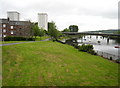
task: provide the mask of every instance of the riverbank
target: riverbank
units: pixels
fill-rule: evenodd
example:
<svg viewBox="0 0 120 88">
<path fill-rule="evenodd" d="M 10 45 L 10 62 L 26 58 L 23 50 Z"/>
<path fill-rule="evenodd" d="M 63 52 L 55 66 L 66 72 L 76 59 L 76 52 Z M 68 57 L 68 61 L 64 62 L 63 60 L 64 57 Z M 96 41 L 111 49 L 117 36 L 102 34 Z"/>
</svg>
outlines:
<svg viewBox="0 0 120 88">
<path fill-rule="evenodd" d="M 0 45 L 1 44 L 3 44 L 14 43 L 27 42 L 32 42 L 30 41 L 1 41 Z M 40 38 L 38 35 L 35 40 L 36 41 L 41 41 L 47 39 L 51 38 L 48 36 L 44 36 Z"/>
<path fill-rule="evenodd" d="M 98 55 L 103 56 L 106 58 L 118 61 L 120 59 L 119 50 L 120 48 L 115 48 L 115 46 L 119 46 L 120 45 L 119 40 L 120 39 L 109 39 L 109 42 L 107 38 L 104 38 L 100 36 L 85 36 L 84 38 L 80 38 L 72 39 L 69 41 L 67 41 L 69 44 L 72 43 L 70 44 L 75 43 L 79 45 L 86 44 L 90 44 L 94 46 L 94 50 L 97 52 L 101 52 L 99 53 L 98 54 Z M 62 41 L 65 42 L 65 40 Z"/>
<path fill-rule="evenodd" d="M 68 45 L 50 41 L 46 41 L 44 42 L 36 42 L 24 44 L 20 44 L 8 46 L 3 46 L 3 86 L 117 86 L 118 84 L 118 66 L 119 64 L 114 63 L 104 59 L 98 56 L 91 55 L 87 53 L 83 52 L 78 52 L 78 50 Z"/>
</svg>

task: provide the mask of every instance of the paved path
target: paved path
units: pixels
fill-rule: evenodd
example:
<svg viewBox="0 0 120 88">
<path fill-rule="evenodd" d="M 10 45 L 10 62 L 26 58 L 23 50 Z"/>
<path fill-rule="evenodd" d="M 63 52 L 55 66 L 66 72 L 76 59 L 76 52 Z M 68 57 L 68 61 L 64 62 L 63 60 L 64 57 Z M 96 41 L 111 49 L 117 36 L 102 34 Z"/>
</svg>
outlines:
<svg viewBox="0 0 120 88">
<path fill-rule="evenodd" d="M 35 41 L 23 42 L 13 43 L 1 44 L 0 45 L 1 46 L 5 46 L 17 44 L 27 43 L 36 42 L 47 41 L 51 40 L 49 39 L 51 38 L 39 41 Z"/>
</svg>

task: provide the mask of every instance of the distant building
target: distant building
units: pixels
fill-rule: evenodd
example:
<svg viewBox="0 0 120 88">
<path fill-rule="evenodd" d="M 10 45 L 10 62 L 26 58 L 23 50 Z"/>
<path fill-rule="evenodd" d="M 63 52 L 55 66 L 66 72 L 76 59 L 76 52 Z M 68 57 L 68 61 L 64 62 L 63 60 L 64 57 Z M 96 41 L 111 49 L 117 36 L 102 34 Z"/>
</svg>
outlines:
<svg viewBox="0 0 120 88">
<path fill-rule="evenodd" d="M 19 21 L 20 19 L 20 13 L 19 13 L 15 11 L 8 11 L 7 14 L 7 18 L 8 18 L 12 21 Z"/>
<path fill-rule="evenodd" d="M 26 37 L 31 36 L 31 22 L 27 21 L 12 21 L 8 19 L 0 19 L 0 25 L 1 23 L 0 30 L 2 33 L 2 35 L 1 35 L 3 38 L 7 36 L 19 36 Z"/>
<path fill-rule="evenodd" d="M 38 24 L 39 28 L 44 28 L 42 29 L 48 30 L 48 17 L 47 13 L 38 13 Z"/>
</svg>

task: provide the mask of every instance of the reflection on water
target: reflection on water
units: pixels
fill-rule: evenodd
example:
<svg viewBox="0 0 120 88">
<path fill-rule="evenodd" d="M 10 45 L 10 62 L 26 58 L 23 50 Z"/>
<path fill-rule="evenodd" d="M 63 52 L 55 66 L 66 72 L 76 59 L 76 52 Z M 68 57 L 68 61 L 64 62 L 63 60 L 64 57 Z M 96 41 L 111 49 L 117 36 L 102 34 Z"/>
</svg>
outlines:
<svg viewBox="0 0 120 88">
<path fill-rule="evenodd" d="M 120 43 L 117 42 L 117 38 L 116 40 L 110 39 L 108 39 L 104 37 L 104 38 L 100 36 L 91 36 L 91 38 L 88 36 L 83 37 L 85 38 L 79 39 L 78 38 L 78 42 L 91 43 L 98 44 L 98 41 L 100 41 L 100 45 L 118 45 L 119 44 L 120 46 Z"/>
<path fill-rule="evenodd" d="M 78 45 L 85 44 L 92 44 L 94 46 L 94 50 L 96 51 L 100 51 L 108 53 L 113 55 L 120 56 L 118 53 L 118 52 L 120 49 L 120 48 L 116 48 L 114 47 L 119 45 L 120 47 L 120 43 L 118 39 L 110 39 L 100 36 L 93 36 L 87 35 L 89 36 L 84 36 L 83 38 L 77 39 Z"/>
</svg>

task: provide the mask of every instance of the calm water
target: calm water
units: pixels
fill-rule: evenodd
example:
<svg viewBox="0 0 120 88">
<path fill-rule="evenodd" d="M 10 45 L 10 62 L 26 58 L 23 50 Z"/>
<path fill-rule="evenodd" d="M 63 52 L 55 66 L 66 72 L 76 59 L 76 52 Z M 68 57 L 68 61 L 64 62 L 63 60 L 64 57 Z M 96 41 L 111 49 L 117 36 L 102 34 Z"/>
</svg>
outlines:
<svg viewBox="0 0 120 88">
<path fill-rule="evenodd" d="M 108 43 L 107 40 L 107 38 L 102 38 L 104 37 L 98 36 L 96 39 L 96 36 L 90 36 L 92 37 L 88 36 L 83 37 L 85 38 L 79 39 L 76 41 L 79 42 L 79 45 L 84 44 L 82 43 L 87 44 L 92 44 L 94 46 L 94 50 L 96 51 L 100 51 L 108 53 L 113 55 L 120 56 L 118 53 L 118 52 L 120 49 L 120 48 L 115 48 L 116 44 L 118 46 L 119 45 L 120 47 L 120 43 L 118 43 L 118 41 L 111 39 L 110 38 Z M 97 42 L 100 41 L 100 43 Z"/>
</svg>

